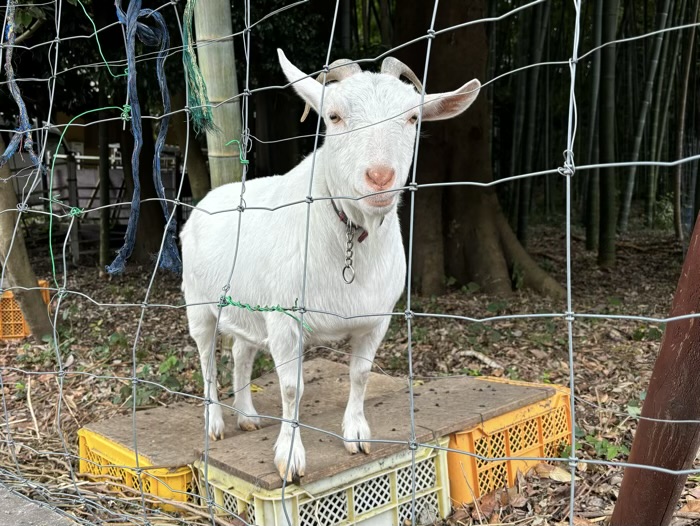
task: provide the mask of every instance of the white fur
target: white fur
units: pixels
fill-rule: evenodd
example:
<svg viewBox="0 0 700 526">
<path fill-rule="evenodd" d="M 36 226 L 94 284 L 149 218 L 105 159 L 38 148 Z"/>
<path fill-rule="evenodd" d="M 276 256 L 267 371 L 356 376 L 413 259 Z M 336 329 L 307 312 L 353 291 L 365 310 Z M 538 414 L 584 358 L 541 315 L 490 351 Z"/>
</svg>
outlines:
<svg viewBox="0 0 700 526">
<path fill-rule="evenodd" d="M 355 281 L 348 286 L 341 275 L 345 262 L 346 230 L 327 199 L 283 207 L 275 211 L 250 209 L 254 207 L 272 208 L 307 198 L 314 156 L 309 156 L 287 174 L 248 181 L 245 187 L 245 211 L 215 212 L 234 209 L 240 201 L 241 183 L 233 183 L 214 189 L 201 201 L 182 231 L 183 283 L 190 332 L 200 352 L 206 397 L 210 399 L 208 432 L 213 439 L 223 438 L 224 426 L 216 388 L 216 367 L 213 352 L 219 298 L 226 293 L 234 300 L 252 305 L 290 307 L 301 299 L 308 212 L 310 207 L 305 308 L 348 316 L 391 312 L 402 292 L 406 277 L 406 265 L 397 212 L 398 191 L 358 200 L 337 199 L 337 205 L 370 235 L 361 243 L 355 238 L 354 255 Z M 379 166 L 395 170 L 396 176 L 389 190 L 405 186 L 413 156 L 416 128 L 410 117 L 419 112 L 420 96 L 413 87 L 391 76 L 364 72 L 325 87 L 322 115 L 327 127 L 325 143 L 316 152 L 311 195 L 315 198 L 333 196 L 362 197 L 375 190 L 365 171 Z M 242 429 L 253 430 L 261 424 L 252 403 L 249 382 L 256 350 L 269 349 L 279 374 L 284 420 L 294 420 L 297 401 L 303 394 L 303 380 L 298 386 L 299 323 L 279 312 L 251 312 L 231 306 L 222 309 L 218 330 L 233 337 L 235 407 L 239 412 L 238 424 Z M 390 322 L 388 316 L 345 318 L 311 312 L 304 315 L 313 332 L 301 331 L 305 346 L 350 338 L 353 354 L 350 363 L 351 390 L 343 422 L 346 450 L 369 452 L 370 433 L 363 407 L 366 383 L 374 356 Z M 293 478 L 304 475 L 305 455 L 300 435 L 290 423 L 283 423 L 276 445 L 275 463 L 282 477 Z M 477 96 L 479 84 L 475 79 L 455 92 L 427 96 L 423 120 L 447 119 L 464 111 Z M 293 66 L 280 51 L 280 62 L 289 81 L 314 110 L 321 107 L 321 85 Z M 336 114 L 342 119 L 334 124 L 328 116 Z M 235 255 L 233 279 L 227 283 Z"/>
</svg>

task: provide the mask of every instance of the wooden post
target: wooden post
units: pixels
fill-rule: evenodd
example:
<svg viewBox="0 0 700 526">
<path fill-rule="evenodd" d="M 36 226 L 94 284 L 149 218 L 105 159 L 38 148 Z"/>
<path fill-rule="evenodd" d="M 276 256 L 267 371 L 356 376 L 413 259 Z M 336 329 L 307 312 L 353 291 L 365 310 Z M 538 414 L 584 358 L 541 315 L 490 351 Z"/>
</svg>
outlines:
<svg viewBox="0 0 700 526">
<path fill-rule="evenodd" d="M 99 181 L 98 183 L 100 195 L 99 203 L 101 207 L 100 214 L 99 229 L 100 233 L 99 256 L 100 269 L 104 270 L 110 262 L 110 209 L 106 207 L 110 204 L 110 172 L 111 164 L 110 159 L 108 125 L 107 121 L 101 120 L 98 126 L 99 152 Z M 107 115 L 101 114 L 99 118 L 104 119 Z"/>
<path fill-rule="evenodd" d="M 79 207 L 78 196 L 77 173 L 76 160 L 72 152 L 67 158 L 68 180 L 68 193 L 69 205 L 72 207 Z M 71 260 L 74 265 L 78 266 L 79 256 L 79 216 L 76 216 L 73 221 L 73 225 L 70 232 L 70 238 Z"/>
<path fill-rule="evenodd" d="M 700 420 L 700 319 L 691 318 L 669 322 L 666 327 L 659 354 L 651 378 L 641 417 L 670 420 Z M 686 475 L 675 475 L 637 468 L 626 468 L 617 503 L 612 517 L 611 526 L 664 526 L 669 524 L 686 480 Z M 628 462 L 676 470 L 691 468 L 700 444 L 700 425 L 640 420 Z M 673 317 L 700 312 L 700 222 L 696 222 L 674 298 L 670 316 Z"/>
</svg>

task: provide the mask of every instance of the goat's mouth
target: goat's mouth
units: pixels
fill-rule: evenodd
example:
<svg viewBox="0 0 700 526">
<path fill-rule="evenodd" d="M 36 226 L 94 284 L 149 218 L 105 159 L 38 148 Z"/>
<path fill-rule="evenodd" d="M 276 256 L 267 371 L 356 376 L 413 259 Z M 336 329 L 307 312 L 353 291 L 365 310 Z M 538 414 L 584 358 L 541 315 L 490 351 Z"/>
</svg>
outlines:
<svg viewBox="0 0 700 526">
<path fill-rule="evenodd" d="M 391 206 L 396 202 L 397 196 L 397 192 L 387 192 L 367 196 L 363 198 L 363 201 L 373 208 L 383 208 Z"/>
</svg>

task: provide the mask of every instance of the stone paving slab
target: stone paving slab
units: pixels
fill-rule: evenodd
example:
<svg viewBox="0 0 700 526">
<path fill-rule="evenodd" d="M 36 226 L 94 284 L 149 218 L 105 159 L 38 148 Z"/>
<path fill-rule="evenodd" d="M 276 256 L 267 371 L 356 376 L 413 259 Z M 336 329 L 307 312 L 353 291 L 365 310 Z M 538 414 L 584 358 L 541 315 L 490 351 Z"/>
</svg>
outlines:
<svg viewBox="0 0 700 526">
<path fill-rule="evenodd" d="M 76 523 L 53 511 L 12 492 L 0 484 L 0 526 L 76 526 Z"/>
</svg>

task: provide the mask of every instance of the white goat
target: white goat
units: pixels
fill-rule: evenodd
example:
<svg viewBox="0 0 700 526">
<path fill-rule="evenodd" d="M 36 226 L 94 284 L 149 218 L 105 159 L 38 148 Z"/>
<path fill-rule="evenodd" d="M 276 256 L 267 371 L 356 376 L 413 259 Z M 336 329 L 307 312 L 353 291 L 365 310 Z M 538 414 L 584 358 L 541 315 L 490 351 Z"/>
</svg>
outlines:
<svg viewBox="0 0 700 526">
<path fill-rule="evenodd" d="M 312 331 L 301 329 L 297 321 L 279 312 L 251 312 L 235 307 L 222 308 L 218 329 L 233 338 L 235 408 L 241 430 L 260 428 L 249 385 L 255 354 L 260 348 L 271 351 L 280 383 L 284 420 L 294 420 L 296 403 L 303 393 L 303 382 L 297 385 L 299 338 L 307 345 L 349 338 L 352 349 L 350 364 L 350 394 L 343 421 L 344 446 L 351 453 L 370 451 L 370 430 L 364 415 L 364 392 L 375 353 L 389 325 L 388 316 L 352 317 L 358 315 L 391 312 L 403 291 L 406 277 L 405 255 L 396 211 L 400 192 L 409 175 L 420 109 L 420 83 L 411 70 L 392 57 L 385 60 L 380 74 L 365 72 L 347 60 L 334 62 L 325 81 L 338 81 L 324 87 L 294 66 L 279 49 L 279 60 L 286 77 L 307 104 L 322 115 L 326 128 L 326 139 L 315 155 L 312 197 L 343 196 L 347 199 L 315 200 L 310 206 L 305 308 L 339 314 L 344 317 L 309 312 L 304 316 Z M 271 211 L 246 208 L 244 212 L 213 213 L 237 207 L 242 185 L 234 182 L 212 190 L 197 206 L 209 214 L 195 210 L 182 231 L 183 285 L 190 333 L 199 348 L 206 398 L 210 399 L 208 433 L 213 440 L 224 437 L 224 425 L 216 388 L 216 363 L 212 356 L 218 310 L 216 303 L 226 288 L 237 243 L 238 251 L 229 293 L 233 300 L 250 305 L 291 307 L 301 297 L 306 237 L 307 205 L 303 203 Z M 309 156 L 287 174 L 248 181 L 245 188 L 245 206 L 273 208 L 294 201 L 304 201 L 308 194 L 314 156 Z M 461 114 L 476 98 L 481 84 L 475 79 L 453 92 L 425 95 L 421 118 L 425 121 L 445 119 Z M 293 424 L 284 422 L 275 445 L 275 463 L 281 477 L 294 481 L 305 474 L 305 452 L 299 435 L 292 442 Z M 400 81 L 400 75 L 412 80 L 413 85 Z M 354 245 L 348 254 L 348 240 Z"/>
</svg>

